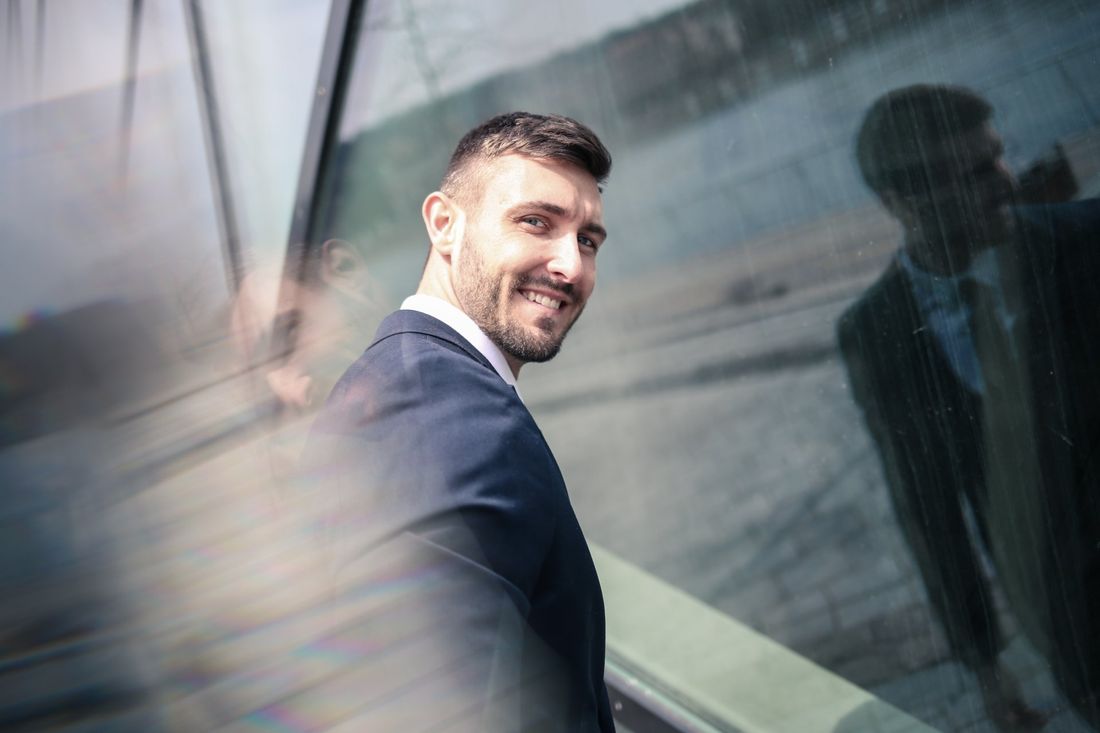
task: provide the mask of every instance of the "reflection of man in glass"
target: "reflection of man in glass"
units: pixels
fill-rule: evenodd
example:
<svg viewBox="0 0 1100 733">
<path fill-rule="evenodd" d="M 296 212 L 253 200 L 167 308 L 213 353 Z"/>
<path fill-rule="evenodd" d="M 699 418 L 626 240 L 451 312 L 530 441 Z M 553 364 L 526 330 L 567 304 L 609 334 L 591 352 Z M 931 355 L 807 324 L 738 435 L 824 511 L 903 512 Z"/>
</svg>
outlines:
<svg viewBox="0 0 1100 733">
<path fill-rule="evenodd" d="M 267 386 L 280 404 L 297 409 L 306 409 L 322 401 L 339 376 L 361 351 L 363 340 L 368 337 L 384 314 L 378 287 L 368 273 L 362 255 L 351 243 L 337 239 L 326 240 L 305 262 L 300 279 L 281 277 L 266 270 L 253 271 L 243 279 L 231 313 L 231 333 L 240 354 L 251 362 L 274 359 L 262 369 Z M 285 348 L 272 356 L 272 339 L 276 334 L 283 339 Z"/>
<path fill-rule="evenodd" d="M 379 286 L 369 274 L 362 253 L 350 242 L 332 238 L 308 253 L 291 255 L 305 258 L 296 262 L 297 277 L 289 277 L 266 268 L 256 268 L 243 278 L 230 313 L 230 331 L 239 356 L 244 358 L 258 377 L 261 409 L 278 408 L 273 412 L 281 429 L 273 431 L 265 442 L 275 485 L 280 485 L 295 473 L 309 422 L 298 418 L 318 407 L 347 366 L 353 362 L 385 313 Z"/>
<path fill-rule="evenodd" d="M 440 188 L 425 199 L 421 212 L 431 244 L 418 291 L 383 321 L 372 344 L 337 384 L 314 425 L 310 465 L 339 492 L 340 575 L 359 597 L 384 599 L 356 644 L 372 651 L 363 661 L 401 684 L 381 698 L 362 729 L 428 729 L 445 722 L 448 730 L 516 730 L 613 731 L 604 678 L 604 619 L 602 597 L 593 562 L 552 453 L 514 387 L 522 365 L 552 359 L 596 284 L 596 254 L 605 239 L 600 185 L 610 170 L 610 155 L 591 130 L 566 117 L 513 113 L 488 120 L 461 139 Z M 386 726 L 400 709 L 401 727 Z"/>
<path fill-rule="evenodd" d="M 879 99 L 866 114 L 857 140 L 857 158 L 866 181 L 904 230 L 903 246 L 882 277 L 841 317 L 839 341 L 855 395 L 879 451 L 899 521 L 955 653 L 977 673 L 990 717 L 1005 729 L 1036 729 L 1044 720 L 1022 702 L 1017 683 L 996 661 L 1002 640 L 989 584 L 968 534 L 964 505 L 975 515 L 980 545 L 991 558 L 1013 612 L 1031 641 L 1045 655 L 1068 698 L 1087 719 L 1098 721 L 1095 694 L 1100 688 L 1100 521 L 1096 448 L 1100 438 L 1100 383 L 1093 370 L 1100 352 L 1100 292 L 1094 284 L 1098 256 L 1092 253 L 1100 222 L 1092 202 L 1030 207 L 1018 205 L 1018 183 L 1003 161 L 1001 140 L 991 123 L 992 109 L 986 101 L 964 88 L 919 85 L 894 91 Z"/>
</svg>

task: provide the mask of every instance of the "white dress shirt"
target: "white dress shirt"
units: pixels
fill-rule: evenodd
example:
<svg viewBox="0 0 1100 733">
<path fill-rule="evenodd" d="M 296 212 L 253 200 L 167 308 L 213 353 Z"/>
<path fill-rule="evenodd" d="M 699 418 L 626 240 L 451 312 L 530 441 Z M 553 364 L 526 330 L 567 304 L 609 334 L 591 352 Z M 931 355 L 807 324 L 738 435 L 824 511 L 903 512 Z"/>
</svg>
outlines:
<svg viewBox="0 0 1100 733">
<path fill-rule="evenodd" d="M 988 288 L 993 293 L 998 317 L 1007 332 L 1011 333 L 1017 315 L 1009 308 L 1000 280 L 1001 266 L 999 262 L 1000 248 L 987 248 L 977 255 L 967 270 L 952 276 L 933 275 L 920 269 L 903 249 L 898 253 L 898 262 L 909 281 L 921 315 L 955 374 L 971 391 L 979 395 L 985 393 L 979 360 L 969 322 L 971 310 L 962 300 L 959 294 L 960 283 L 966 279 L 971 279 Z"/>
</svg>

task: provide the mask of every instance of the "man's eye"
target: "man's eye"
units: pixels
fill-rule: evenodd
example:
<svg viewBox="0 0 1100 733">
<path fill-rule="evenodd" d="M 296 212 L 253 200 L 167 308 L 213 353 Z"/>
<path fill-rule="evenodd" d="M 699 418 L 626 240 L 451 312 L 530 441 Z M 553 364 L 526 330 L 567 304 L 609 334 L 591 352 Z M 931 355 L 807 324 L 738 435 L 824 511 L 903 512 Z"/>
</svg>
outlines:
<svg viewBox="0 0 1100 733">
<path fill-rule="evenodd" d="M 534 227 L 545 227 L 546 224 L 541 218 L 532 216 L 522 218 L 522 222 Z"/>
<path fill-rule="evenodd" d="M 585 235 L 581 234 L 578 237 L 578 242 L 583 246 L 588 247 L 594 250 L 598 250 L 598 243 L 593 240 Z"/>
</svg>

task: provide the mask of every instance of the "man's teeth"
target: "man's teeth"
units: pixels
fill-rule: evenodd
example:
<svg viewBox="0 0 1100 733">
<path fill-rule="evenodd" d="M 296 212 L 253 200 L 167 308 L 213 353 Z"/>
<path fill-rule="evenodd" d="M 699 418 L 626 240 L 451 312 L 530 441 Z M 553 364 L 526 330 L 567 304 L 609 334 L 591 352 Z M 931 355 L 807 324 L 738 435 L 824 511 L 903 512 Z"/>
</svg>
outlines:
<svg viewBox="0 0 1100 733">
<path fill-rule="evenodd" d="M 563 301 L 552 299 L 547 296 L 527 291 L 524 291 L 523 294 L 528 300 L 553 309 L 557 309 L 561 307 Z"/>
</svg>

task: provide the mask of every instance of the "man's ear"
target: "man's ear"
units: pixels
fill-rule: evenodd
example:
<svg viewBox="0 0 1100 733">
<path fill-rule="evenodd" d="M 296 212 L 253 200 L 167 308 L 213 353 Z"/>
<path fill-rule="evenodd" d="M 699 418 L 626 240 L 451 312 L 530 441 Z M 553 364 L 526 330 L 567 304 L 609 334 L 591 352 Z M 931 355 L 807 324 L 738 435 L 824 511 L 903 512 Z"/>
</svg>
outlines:
<svg viewBox="0 0 1100 733">
<path fill-rule="evenodd" d="M 426 229 L 433 249 L 446 259 L 450 258 L 455 249 L 461 241 L 465 215 L 463 211 L 451 197 L 441 191 L 435 191 L 426 198 L 422 207 L 422 214 Z"/>
<path fill-rule="evenodd" d="M 367 268 L 361 254 L 348 242 L 338 239 L 329 239 L 323 243 L 321 255 L 321 279 L 326 285 L 347 291 L 358 291 L 367 278 Z"/>
<path fill-rule="evenodd" d="M 879 193 L 880 202 L 886 210 L 905 227 L 909 226 L 913 217 L 911 201 L 909 199 L 893 189 L 885 189 Z"/>
</svg>

